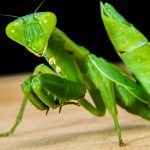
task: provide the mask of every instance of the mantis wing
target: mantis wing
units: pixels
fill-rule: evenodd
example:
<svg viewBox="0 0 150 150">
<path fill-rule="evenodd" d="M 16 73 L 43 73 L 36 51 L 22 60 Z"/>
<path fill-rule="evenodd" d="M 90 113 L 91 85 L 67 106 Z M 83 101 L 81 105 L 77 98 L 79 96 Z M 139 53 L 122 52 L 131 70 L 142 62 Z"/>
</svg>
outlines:
<svg viewBox="0 0 150 150">
<path fill-rule="evenodd" d="M 102 74 L 118 85 L 119 85 L 129 92 L 130 93 L 135 97 L 143 102 L 147 104 L 150 104 L 150 98 L 149 96 L 141 86 L 137 83 L 136 83 L 130 79 L 126 76 L 123 75 L 110 65 L 102 58 L 97 59 L 97 57 L 93 55 L 90 55 L 90 59 L 91 61 L 99 71 Z"/>
<path fill-rule="evenodd" d="M 124 19 L 111 5 L 107 3 L 103 5 L 101 2 L 101 14 L 104 25 L 107 33 L 116 51 L 120 57 L 141 84 L 146 90 L 150 95 L 150 47 L 148 41 L 144 35 L 139 31 L 131 24 Z"/>
<path fill-rule="evenodd" d="M 148 104 L 150 103 L 149 98 L 149 96 L 140 85 L 131 80 L 130 77 L 128 79 L 127 73 L 125 77 L 125 72 L 123 72 L 123 74 L 119 71 L 116 68 L 118 68 L 117 65 L 114 69 L 114 64 L 113 66 L 108 63 L 107 61 L 102 58 L 98 58 L 94 55 L 89 55 L 90 63 L 93 67 L 97 69 L 97 73 L 103 78 L 104 82 L 107 80 L 113 82 L 114 84 L 114 89 L 115 95 L 117 102 L 121 107 L 125 108 L 128 112 L 139 115 L 140 116 L 146 119 L 150 120 L 150 111 L 149 106 Z M 92 79 L 95 80 L 96 80 L 97 86 L 100 84 L 96 79 Z M 107 95 L 108 98 L 108 92 L 106 95 Z M 105 90 L 107 91 L 106 88 Z M 109 100 L 110 102 L 110 97 Z M 101 87 L 102 89 L 102 86 Z"/>
</svg>

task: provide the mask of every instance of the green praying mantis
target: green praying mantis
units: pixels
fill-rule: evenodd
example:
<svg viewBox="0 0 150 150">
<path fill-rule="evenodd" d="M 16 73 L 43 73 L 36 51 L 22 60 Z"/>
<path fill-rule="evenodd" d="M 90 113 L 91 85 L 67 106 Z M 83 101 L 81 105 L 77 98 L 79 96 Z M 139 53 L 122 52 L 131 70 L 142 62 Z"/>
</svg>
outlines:
<svg viewBox="0 0 150 150">
<path fill-rule="evenodd" d="M 16 128 L 22 119 L 26 104 L 28 99 L 38 110 L 43 110 L 56 109 L 58 108 L 60 113 L 62 107 L 66 105 L 76 105 L 82 106 L 92 114 L 98 117 L 103 116 L 107 109 L 112 116 L 118 137 L 119 144 L 120 146 L 124 145 L 121 134 L 121 130 L 117 116 L 117 104 L 129 112 L 140 116 L 150 121 L 150 94 L 150 68 L 148 64 L 149 60 L 150 49 L 148 41 L 138 30 L 118 13 L 113 6 L 107 3 L 100 3 L 101 16 L 106 30 L 116 51 L 123 61 L 128 67 L 131 72 L 131 74 L 124 69 L 92 54 L 91 54 L 89 50 L 73 42 L 66 34 L 56 27 L 56 16 L 51 12 L 35 12 L 32 14 L 17 18 L 17 19 L 7 25 L 6 29 L 6 33 L 9 38 L 24 46 L 29 51 L 35 55 L 46 59 L 50 67 L 44 64 L 41 64 L 36 67 L 32 75 L 23 82 L 22 86 L 22 90 L 25 95 L 18 115 L 16 119 L 15 123 L 9 131 L 4 133 L 0 133 L 0 136 L 8 136 L 14 133 Z M 92 104 L 84 97 L 87 90 L 92 98 L 94 104 Z"/>
</svg>

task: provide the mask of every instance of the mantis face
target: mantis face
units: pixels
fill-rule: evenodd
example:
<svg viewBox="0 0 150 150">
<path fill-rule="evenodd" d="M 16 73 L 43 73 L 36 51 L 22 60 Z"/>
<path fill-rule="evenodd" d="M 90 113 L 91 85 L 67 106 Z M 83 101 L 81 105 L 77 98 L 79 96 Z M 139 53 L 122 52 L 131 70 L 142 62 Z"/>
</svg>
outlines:
<svg viewBox="0 0 150 150">
<path fill-rule="evenodd" d="M 56 24 L 56 17 L 53 13 L 49 12 L 38 12 L 40 13 L 36 13 L 24 16 L 17 19 L 7 25 L 6 29 L 6 33 L 9 38 L 15 41 L 24 46 L 31 52 L 38 56 L 41 56 L 46 49 L 48 44 L 48 40 Z"/>
</svg>

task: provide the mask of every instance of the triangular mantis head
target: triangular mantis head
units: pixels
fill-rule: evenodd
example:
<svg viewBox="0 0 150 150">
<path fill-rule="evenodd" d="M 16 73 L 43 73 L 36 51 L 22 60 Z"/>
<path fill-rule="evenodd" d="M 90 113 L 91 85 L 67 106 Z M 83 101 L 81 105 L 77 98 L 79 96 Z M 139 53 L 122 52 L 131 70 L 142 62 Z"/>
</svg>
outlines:
<svg viewBox="0 0 150 150">
<path fill-rule="evenodd" d="M 48 40 L 52 32 L 55 27 L 56 23 L 56 17 L 53 13 L 49 12 L 39 12 L 37 13 L 36 13 L 24 16 L 17 19 L 7 25 L 6 29 L 6 33 L 9 38 L 15 41 L 24 46 L 31 52 L 38 56 L 42 55 L 43 53 L 46 49 L 48 44 Z"/>
</svg>

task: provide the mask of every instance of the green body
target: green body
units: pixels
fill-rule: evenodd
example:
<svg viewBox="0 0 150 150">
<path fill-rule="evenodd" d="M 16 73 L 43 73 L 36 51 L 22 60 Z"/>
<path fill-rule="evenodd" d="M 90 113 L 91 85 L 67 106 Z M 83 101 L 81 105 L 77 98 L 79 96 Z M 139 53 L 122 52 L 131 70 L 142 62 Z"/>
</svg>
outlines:
<svg viewBox="0 0 150 150">
<path fill-rule="evenodd" d="M 13 133 L 22 118 L 27 99 L 29 99 L 34 106 L 40 110 L 46 110 L 59 108 L 59 113 L 64 105 L 81 105 L 91 113 L 96 116 L 104 116 L 106 109 L 107 109 L 113 118 L 117 133 L 120 145 L 123 145 L 120 126 L 117 117 L 117 108 L 116 104 L 118 104 L 129 112 L 136 114 L 146 119 L 150 120 L 150 112 L 149 105 L 150 103 L 149 92 L 139 84 L 135 82 L 135 79 L 124 70 L 117 66 L 109 63 L 107 61 L 92 54 L 85 48 L 74 43 L 67 35 L 57 28 L 55 27 L 56 23 L 56 17 L 53 13 L 47 12 L 39 12 L 41 13 L 36 13 L 19 18 L 9 24 L 6 29 L 6 35 L 13 40 L 24 46 L 32 53 L 40 57 L 45 57 L 48 63 L 51 67 L 41 64 L 35 68 L 33 74 L 21 85 L 25 96 L 21 109 L 14 125 L 9 132 L 0 134 L 2 136 L 6 136 Z M 113 9 L 107 12 L 102 4 L 101 11 L 102 9 L 102 17 L 106 25 L 109 24 L 110 19 L 106 16 L 112 13 L 115 17 L 116 13 Z M 114 29 L 116 25 L 111 24 L 107 30 L 113 33 L 114 37 L 111 41 L 116 41 L 116 43 L 126 41 L 122 38 L 118 40 L 115 36 L 116 30 Z M 122 54 L 124 51 L 118 54 L 123 55 L 124 62 L 130 62 L 131 58 L 138 55 L 134 54 L 129 56 Z M 94 106 L 84 97 L 87 90 L 93 99 Z M 143 43 L 136 45 L 136 39 L 133 43 L 133 47 L 129 48 L 132 54 L 134 47 L 140 47 Z M 117 17 L 128 26 L 128 22 L 117 13 Z M 133 63 L 129 63 L 129 66 L 134 66 L 138 71 L 138 67 Z M 140 34 L 139 36 L 146 41 L 144 37 Z M 124 38 L 130 39 L 130 35 Z M 122 47 L 128 47 L 125 43 Z"/>
<path fill-rule="evenodd" d="M 150 54 L 150 46 L 148 41 L 144 35 L 139 31 L 131 24 L 124 19 L 111 5 L 107 4 L 106 3 L 103 7 L 102 12 L 101 11 L 103 21 L 108 35 L 116 51 L 125 64 L 135 76 L 136 78 L 142 85 L 148 93 L 149 95 L 150 93 L 150 62 L 149 58 Z"/>
</svg>

